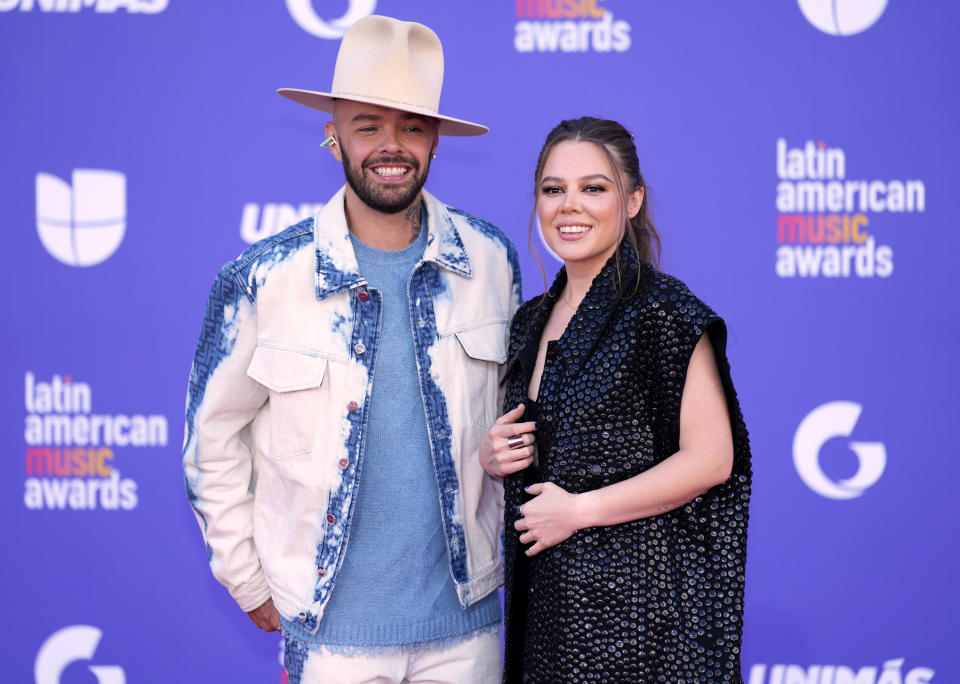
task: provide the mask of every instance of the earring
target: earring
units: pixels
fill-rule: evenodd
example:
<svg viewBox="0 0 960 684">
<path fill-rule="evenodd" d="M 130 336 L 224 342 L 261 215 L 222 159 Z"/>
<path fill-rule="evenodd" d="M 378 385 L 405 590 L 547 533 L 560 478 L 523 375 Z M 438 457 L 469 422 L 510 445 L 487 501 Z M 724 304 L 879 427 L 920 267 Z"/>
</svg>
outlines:
<svg viewBox="0 0 960 684">
<path fill-rule="evenodd" d="M 320 145 L 320 147 L 331 147 L 337 144 L 336 140 L 333 136 L 329 136 L 328 138 L 323 141 Z"/>
<path fill-rule="evenodd" d="M 438 156 L 434 153 L 431 153 L 431 159 L 436 159 L 437 157 Z"/>
</svg>

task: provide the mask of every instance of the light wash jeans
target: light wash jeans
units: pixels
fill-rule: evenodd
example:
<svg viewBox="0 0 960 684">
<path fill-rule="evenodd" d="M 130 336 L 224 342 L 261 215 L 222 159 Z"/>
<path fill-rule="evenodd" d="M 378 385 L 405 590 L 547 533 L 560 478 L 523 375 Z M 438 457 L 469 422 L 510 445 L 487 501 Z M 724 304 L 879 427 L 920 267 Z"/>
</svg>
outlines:
<svg viewBox="0 0 960 684">
<path fill-rule="evenodd" d="M 324 650 L 310 650 L 291 658 L 289 648 L 287 654 L 289 684 L 499 684 L 501 677 L 501 640 L 499 630 L 488 631 L 442 649 L 425 649 L 420 651 L 379 655 L 344 655 Z"/>
</svg>

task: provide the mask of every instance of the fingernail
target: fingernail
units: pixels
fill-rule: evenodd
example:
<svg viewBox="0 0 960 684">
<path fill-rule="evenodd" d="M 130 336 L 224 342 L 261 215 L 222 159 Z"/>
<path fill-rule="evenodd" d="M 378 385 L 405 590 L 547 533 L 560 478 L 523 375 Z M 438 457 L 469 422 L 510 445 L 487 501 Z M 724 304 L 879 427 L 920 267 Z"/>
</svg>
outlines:
<svg viewBox="0 0 960 684">
<path fill-rule="evenodd" d="M 524 486 L 524 491 L 528 491 L 530 487 L 531 486 L 526 486 L 525 488 Z"/>
<path fill-rule="evenodd" d="M 539 428 L 539 422 L 535 422 L 535 429 Z"/>
</svg>

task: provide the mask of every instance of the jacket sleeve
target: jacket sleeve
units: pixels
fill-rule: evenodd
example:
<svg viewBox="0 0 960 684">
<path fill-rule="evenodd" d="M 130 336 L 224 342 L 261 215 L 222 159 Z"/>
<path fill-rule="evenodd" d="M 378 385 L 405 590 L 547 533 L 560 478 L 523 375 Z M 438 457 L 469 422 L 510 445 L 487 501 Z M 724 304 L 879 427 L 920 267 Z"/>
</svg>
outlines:
<svg viewBox="0 0 960 684">
<path fill-rule="evenodd" d="M 508 324 L 506 328 L 506 345 L 509 360 L 514 319 L 523 302 L 522 295 L 522 275 L 516 248 L 512 241 L 507 240 L 507 256 L 508 264 L 511 274 L 511 287 L 508 304 Z M 504 403 L 506 391 L 506 383 L 500 382 L 497 400 L 497 409 L 504 407 Z M 506 362 L 501 365 L 498 377 L 503 379 L 507 370 Z"/>
<path fill-rule="evenodd" d="M 253 502 L 252 483 L 254 476 L 252 448 L 248 442 L 249 426 L 267 397 L 266 389 L 246 375 L 246 371 L 256 346 L 257 329 L 254 305 L 228 265 L 221 271 L 211 290 L 189 380 L 183 454 L 183 466 L 187 494 L 203 533 L 208 558 L 214 575 L 227 589 L 245 612 L 253 611 L 271 597 L 253 540 Z"/>
</svg>

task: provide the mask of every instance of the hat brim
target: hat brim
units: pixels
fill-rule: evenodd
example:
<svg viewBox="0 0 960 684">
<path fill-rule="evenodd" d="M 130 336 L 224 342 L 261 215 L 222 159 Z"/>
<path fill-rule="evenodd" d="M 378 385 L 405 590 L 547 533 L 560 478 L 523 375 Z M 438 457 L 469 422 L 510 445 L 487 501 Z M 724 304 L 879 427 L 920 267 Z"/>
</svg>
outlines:
<svg viewBox="0 0 960 684">
<path fill-rule="evenodd" d="M 348 100 L 401 110 L 437 119 L 440 123 L 438 133 L 442 135 L 455 136 L 475 136 L 487 133 L 489 128 L 482 125 L 441 115 L 434 111 L 405 103 L 379 98 L 350 94 L 335 94 L 288 88 L 277 89 L 278 94 L 300 104 L 332 114 L 336 98 Z"/>
</svg>

